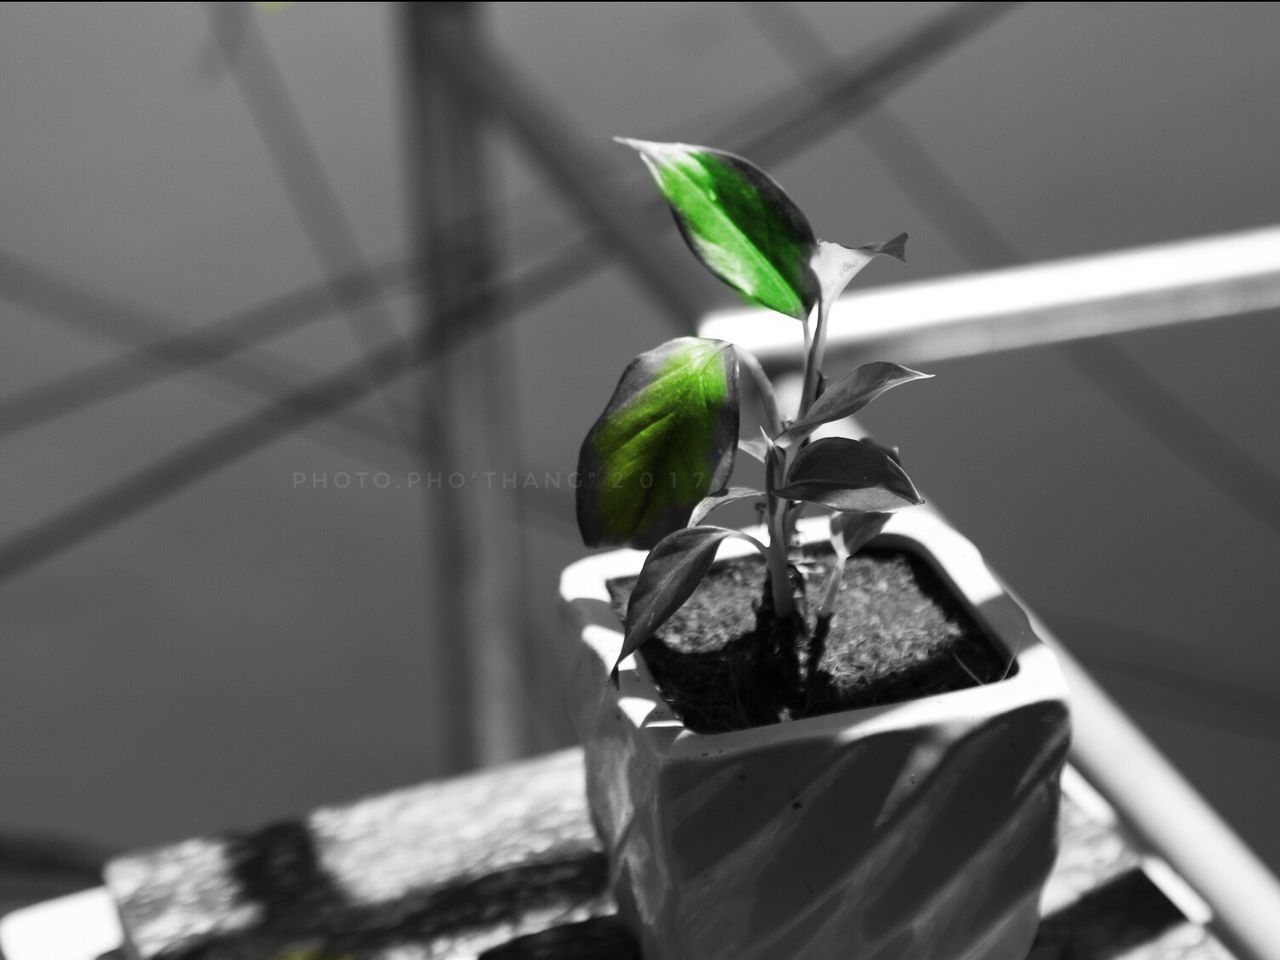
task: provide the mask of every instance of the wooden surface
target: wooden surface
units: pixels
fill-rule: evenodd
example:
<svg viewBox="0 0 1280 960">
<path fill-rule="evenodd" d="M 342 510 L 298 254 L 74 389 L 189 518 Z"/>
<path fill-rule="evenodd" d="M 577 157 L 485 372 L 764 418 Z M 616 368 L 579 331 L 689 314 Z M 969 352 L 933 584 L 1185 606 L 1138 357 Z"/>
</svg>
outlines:
<svg viewBox="0 0 1280 960">
<path fill-rule="evenodd" d="M 275 825 L 247 835 L 197 839 L 115 860 L 108 869 L 108 887 L 117 902 L 127 937 L 123 957 L 192 960 L 425 960 L 431 958 L 506 960 L 537 958 L 620 960 L 639 956 L 630 936 L 613 917 L 614 905 L 605 890 L 607 865 L 589 821 L 584 798 L 581 751 L 574 749 L 493 770 L 317 811 L 303 820 Z M 1062 853 L 1043 897 L 1044 918 L 1031 960 L 1227 960 L 1229 955 L 1200 924 L 1188 920 L 1142 870 L 1140 856 L 1117 832 L 1106 808 L 1082 786 L 1065 794 L 1061 824 Z"/>
</svg>

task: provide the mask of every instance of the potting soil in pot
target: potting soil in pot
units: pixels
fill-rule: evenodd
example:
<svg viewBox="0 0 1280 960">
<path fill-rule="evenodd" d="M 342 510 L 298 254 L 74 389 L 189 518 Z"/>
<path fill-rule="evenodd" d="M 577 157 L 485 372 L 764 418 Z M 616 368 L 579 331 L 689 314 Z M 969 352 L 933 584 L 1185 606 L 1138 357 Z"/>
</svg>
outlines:
<svg viewBox="0 0 1280 960">
<path fill-rule="evenodd" d="M 891 703 L 1002 680 L 1011 672 L 1010 657 L 990 641 L 928 564 L 904 550 L 864 550 L 848 561 L 831 622 L 815 623 L 814 611 L 835 555 L 812 551 L 801 568 L 809 610 L 792 636 L 770 636 L 770 616 L 760 617 L 764 564 L 758 557 L 740 558 L 717 564 L 690 599 L 640 651 L 661 692 L 686 727 L 698 733 L 718 733 L 862 707 Z M 634 580 L 625 578 L 608 584 L 615 608 L 622 617 Z"/>
</svg>

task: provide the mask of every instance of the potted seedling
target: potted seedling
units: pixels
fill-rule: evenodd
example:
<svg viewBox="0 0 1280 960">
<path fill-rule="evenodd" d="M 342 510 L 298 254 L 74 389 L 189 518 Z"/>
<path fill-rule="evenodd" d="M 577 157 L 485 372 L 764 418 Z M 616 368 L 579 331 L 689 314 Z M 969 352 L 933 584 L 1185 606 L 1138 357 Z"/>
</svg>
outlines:
<svg viewBox="0 0 1280 960">
<path fill-rule="evenodd" d="M 631 546 L 573 564 L 562 576 L 571 711 L 585 748 L 592 814 L 609 856 L 613 889 L 649 960 L 823 960 L 1024 960 L 1036 931 L 1040 890 L 1055 857 L 1060 773 L 1070 735 L 1064 685 L 1054 659 L 969 543 L 927 509 L 894 450 L 867 439 L 818 435 L 888 391 L 926 376 L 892 362 L 871 362 L 829 378 L 823 372 L 828 308 L 857 272 L 877 256 L 903 259 L 905 235 L 880 245 L 850 248 L 816 239 L 806 217 L 766 173 L 740 157 L 704 147 L 623 141 L 641 153 L 689 246 L 706 267 L 748 298 L 798 324 L 806 353 L 798 410 L 784 417 L 765 372 L 750 354 L 725 341 L 681 336 L 635 358 L 581 447 L 577 518 L 587 546 Z M 712 512 L 740 500 L 757 504 L 761 525 L 738 530 L 710 522 Z M 750 386 L 759 402 L 761 430 L 740 436 L 741 394 Z M 738 453 L 760 462 L 756 486 L 730 485 Z"/>
</svg>

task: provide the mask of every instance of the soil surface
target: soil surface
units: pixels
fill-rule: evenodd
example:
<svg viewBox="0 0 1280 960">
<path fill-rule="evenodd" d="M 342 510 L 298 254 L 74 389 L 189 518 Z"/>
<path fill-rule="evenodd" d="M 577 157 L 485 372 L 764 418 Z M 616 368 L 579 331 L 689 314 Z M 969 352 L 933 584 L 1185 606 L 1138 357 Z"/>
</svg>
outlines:
<svg viewBox="0 0 1280 960">
<path fill-rule="evenodd" d="M 811 611 L 789 628 L 778 624 L 762 603 L 765 568 L 758 556 L 717 563 L 695 593 L 641 652 L 665 699 L 687 727 L 699 733 L 724 732 L 856 708 L 894 702 L 999 681 L 1017 669 L 982 631 L 928 563 L 905 551 L 864 550 L 847 562 L 839 599 L 829 624 L 817 623 Z M 814 551 L 799 566 L 809 603 L 816 609 L 834 555 Z M 609 582 L 614 605 L 621 615 L 635 580 L 631 578 Z"/>
</svg>

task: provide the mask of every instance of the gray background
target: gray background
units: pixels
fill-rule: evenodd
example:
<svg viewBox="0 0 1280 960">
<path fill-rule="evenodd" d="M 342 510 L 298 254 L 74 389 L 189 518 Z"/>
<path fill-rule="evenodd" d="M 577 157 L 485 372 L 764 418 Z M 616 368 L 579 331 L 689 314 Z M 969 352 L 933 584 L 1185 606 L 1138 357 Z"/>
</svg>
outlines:
<svg viewBox="0 0 1280 960">
<path fill-rule="evenodd" d="M 244 824 L 431 776 L 425 683 L 433 613 L 422 586 L 421 491 L 295 487 L 294 473 L 413 469 L 404 458 L 365 449 L 343 457 L 312 429 L 233 464 L 187 492 L 0 587 L 0 826 L 72 833 L 128 847 Z M 1280 537 L 1149 435 L 1052 348 L 935 365 L 937 379 L 887 399 L 865 417 L 879 437 L 900 444 L 917 480 L 1272 865 L 1280 865 L 1275 766 L 1279 664 L 1272 651 Z M 891 97 L 892 115 L 1028 260 L 1081 254 L 1278 222 L 1280 7 L 1267 4 L 1045 4 L 1020 7 Z M 235 88 L 210 47 L 206 11 L 188 4 L 0 5 L 0 249 L 186 329 L 318 280 L 322 275 Z M 818 66 L 778 51 L 737 4 L 497 4 L 483 9 L 494 43 L 614 162 L 620 191 L 635 186 L 635 160 L 607 142 L 613 134 L 707 142 L 729 117 Z M 370 261 L 403 258 L 408 248 L 395 9 L 382 4 L 302 4 L 254 13 Z M 487 470 L 572 470 L 580 440 L 630 356 L 670 335 L 660 311 L 617 266 L 515 317 L 522 449 Z M 256 398 L 205 375 L 184 376 L 2 441 L 0 534 L 7 537 L 256 406 Z M 841 129 L 771 169 L 810 214 L 819 235 L 857 244 L 911 231 L 910 266 L 874 265 L 863 284 L 916 280 L 1002 262 L 900 181 L 874 116 L 852 132 Z M 1277 333 L 1271 315 L 1121 337 L 1119 344 L 1147 370 L 1280 477 L 1275 434 Z M 10 298 L 0 286 L 0 399 L 119 351 L 119 346 Z M 581 229 L 505 138 L 495 132 L 493 177 L 508 264 L 524 263 L 580 235 Z M 525 533 L 534 631 L 554 631 L 556 571 L 581 554 L 564 491 L 540 490 Z M 855 58 L 946 4 L 799 4 L 793 9 L 843 57 Z M 357 348 L 337 314 L 265 349 L 318 372 L 351 360 Z M 689 259 L 689 278 L 712 309 L 735 301 Z M 547 743 L 564 735 L 564 717 L 550 708 L 539 719 Z M 392 299 L 403 330 L 413 321 L 408 298 Z"/>
</svg>

